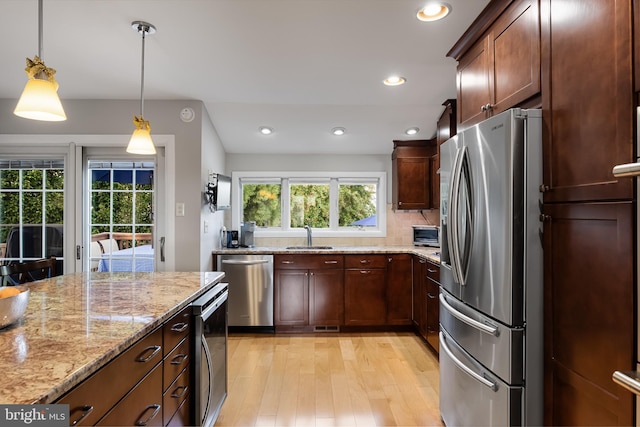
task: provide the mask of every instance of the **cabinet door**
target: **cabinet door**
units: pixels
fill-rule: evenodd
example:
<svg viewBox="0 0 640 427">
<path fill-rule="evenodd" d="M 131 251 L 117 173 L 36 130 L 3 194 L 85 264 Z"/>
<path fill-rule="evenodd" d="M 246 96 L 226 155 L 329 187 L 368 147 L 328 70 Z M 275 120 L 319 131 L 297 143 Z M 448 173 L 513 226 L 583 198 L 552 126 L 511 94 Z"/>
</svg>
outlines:
<svg viewBox="0 0 640 427">
<path fill-rule="evenodd" d="M 537 0 L 518 0 L 513 3 L 500 17 L 493 26 L 490 34 L 491 50 L 493 54 L 492 89 L 493 87 L 491 113 L 495 114 L 504 111 L 517 105 L 540 92 L 540 37 L 538 4 Z"/>
<path fill-rule="evenodd" d="M 633 98 L 631 26 L 631 1 L 542 0 L 541 10 L 549 10 L 542 22 L 543 82 L 543 154 L 544 184 L 550 189 L 544 193 L 544 202 L 582 201 L 628 199 L 633 198 L 633 180 L 626 178 L 616 179 L 612 173 L 613 166 L 634 161 L 633 132 L 634 121 Z"/>
<path fill-rule="evenodd" d="M 412 321 L 412 268 L 411 255 L 405 254 L 394 254 L 388 256 L 386 295 L 387 299 L 387 324 L 394 325 L 410 325 Z"/>
<path fill-rule="evenodd" d="M 462 129 L 484 120 L 487 116 L 486 109 L 487 104 L 492 104 L 492 95 L 491 64 L 492 60 L 490 50 L 489 37 L 487 36 L 478 41 L 464 56 L 460 58 L 457 69 L 457 99 L 458 121 Z"/>
<path fill-rule="evenodd" d="M 332 326 L 344 324 L 344 270 L 340 269 L 325 269 L 321 270 L 311 270 L 309 278 L 309 325 L 323 325 Z"/>
<path fill-rule="evenodd" d="M 276 269 L 274 276 L 274 323 L 276 326 L 281 325 L 309 325 L 308 297 L 308 270 L 284 270 Z"/>
<path fill-rule="evenodd" d="M 440 329 L 439 322 L 439 284 L 429 277 L 426 281 L 425 292 L 422 296 L 426 302 L 426 340 L 436 352 L 439 352 L 439 333 Z"/>
<path fill-rule="evenodd" d="M 399 158 L 395 159 L 396 172 L 395 177 L 397 181 L 397 204 L 396 209 L 403 210 L 426 209 L 430 208 L 430 188 L 428 184 L 430 177 L 429 157 L 411 157 L 409 158 Z"/>
<path fill-rule="evenodd" d="M 413 307 L 413 323 L 419 335 L 426 339 L 426 302 L 424 298 L 425 292 L 426 264 L 426 260 L 417 256 L 415 256 L 413 260 L 413 286 L 412 293 L 413 299 L 412 303 Z"/>
<path fill-rule="evenodd" d="M 546 205 L 543 212 L 550 217 L 544 226 L 545 285 L 544 319 L 545 337 L 545 425 L 633 425 L 633 395 L 613 382 L 611 378 L 614 370 L 634 370 L 635 339 L 634 310 L 635 296 L 633 202 L 569 204 Z"/>
<path fill-rule="evenodd" d="M 382 269 L 362 269 L 360 270 L 350 269 L 345 271 L 345 325 L 384 325 L 386 320 L 386 270 Z"/>
</svg>

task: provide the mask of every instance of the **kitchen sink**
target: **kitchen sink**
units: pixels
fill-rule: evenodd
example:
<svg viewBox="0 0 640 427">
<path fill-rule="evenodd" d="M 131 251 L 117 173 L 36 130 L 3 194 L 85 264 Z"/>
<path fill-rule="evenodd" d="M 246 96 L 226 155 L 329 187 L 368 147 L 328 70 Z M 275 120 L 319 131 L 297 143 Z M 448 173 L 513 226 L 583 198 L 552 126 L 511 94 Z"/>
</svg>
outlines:
<svg viewBox="0 0 640 427">
<path fill-rule="evenodd" d="M 287 249 L 296 250 L 316 250 L 329 249 L 333 249 L 333 247 L 331 246 L 289 246 L 285 248 Z"/>
</svg>

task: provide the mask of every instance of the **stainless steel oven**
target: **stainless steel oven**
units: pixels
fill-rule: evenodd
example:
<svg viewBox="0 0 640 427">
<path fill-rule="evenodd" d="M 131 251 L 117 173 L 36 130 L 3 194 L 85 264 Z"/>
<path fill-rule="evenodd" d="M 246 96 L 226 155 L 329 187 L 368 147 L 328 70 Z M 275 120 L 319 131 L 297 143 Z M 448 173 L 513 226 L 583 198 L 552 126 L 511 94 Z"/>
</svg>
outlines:
<svg viewBox="0 0 640 427">
<path fill-rule="evenodd" d="M 193 311 L 195 318 L 195 361 L 196 365 L 195 382 L 195 389 L 196 393 L 195 402 L 196 426 L 213 426 L 218 416 L 227 394 L 227 309 L 228 283 L 218 283 L 212 288 L 192 303 Z"/>
</svg>

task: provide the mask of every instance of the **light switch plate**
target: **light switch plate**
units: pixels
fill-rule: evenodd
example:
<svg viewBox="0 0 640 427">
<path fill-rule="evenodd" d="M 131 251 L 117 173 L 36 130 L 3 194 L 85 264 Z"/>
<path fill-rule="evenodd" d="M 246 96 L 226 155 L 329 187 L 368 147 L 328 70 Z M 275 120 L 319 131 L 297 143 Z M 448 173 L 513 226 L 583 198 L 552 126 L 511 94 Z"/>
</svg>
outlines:
<svg viewBox="0 0 640 427">
<path fill-rule="evenodd" d="M 176 204 L 176 216 L 181 217 L 185 216 L 185 204 L 181 202 L 177 203 Z"/>
</svg>

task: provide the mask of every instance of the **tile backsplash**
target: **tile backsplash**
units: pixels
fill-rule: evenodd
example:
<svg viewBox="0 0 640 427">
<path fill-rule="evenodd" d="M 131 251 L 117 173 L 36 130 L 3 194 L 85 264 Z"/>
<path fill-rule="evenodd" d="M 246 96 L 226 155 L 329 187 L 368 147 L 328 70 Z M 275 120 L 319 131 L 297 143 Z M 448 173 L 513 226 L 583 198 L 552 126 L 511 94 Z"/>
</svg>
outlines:
<svg viewBox="0 0 640 427">
<path fill-rule="evenodd" d="M 405 246 L 413 244 L 413 235 L 411 226 L 424 224 L 435 225 L 439 224 L 439 210 L 412 211 L 404 212 L 406 211 L 394 212 L 391 204 L 387 204 L 387 237 L 314 237 L 313 241 L 314 245 L 351 246 Z M 270 247 L 279 246 L 300 245 L 306 243 L 300 238 L 274 238 L 256 237 L 255 242 L 256 246 Z"/>
</svg>

